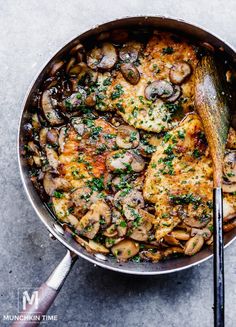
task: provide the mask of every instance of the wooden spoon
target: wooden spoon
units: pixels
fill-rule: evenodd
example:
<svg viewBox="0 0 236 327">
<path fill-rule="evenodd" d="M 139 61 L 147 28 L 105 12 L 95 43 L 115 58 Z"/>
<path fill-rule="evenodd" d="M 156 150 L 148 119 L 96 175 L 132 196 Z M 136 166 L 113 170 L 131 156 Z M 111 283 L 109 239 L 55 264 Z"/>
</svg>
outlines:
<svg viewBox="0 0 236 327">
<path fill-rule="evenodd" d="M 213 57 L 208 55 L 203 57 L 196 68 L 195 77 L 195 107 L 202 121 L 206 136 L 208 142 L 213 163 L 213 209 L 214 231 L 214 327 L 224 327 L 224 321 L 224 249 L 222 225 L 223 225 L 223 195 L 222 191 L 223 161 L 225 149 L 229 128 L 230 111 L 226 99 L 226 91 L 223 87 L 223 80 L 221 75 L 218 71 L 216 64 Z"/>
</svg>

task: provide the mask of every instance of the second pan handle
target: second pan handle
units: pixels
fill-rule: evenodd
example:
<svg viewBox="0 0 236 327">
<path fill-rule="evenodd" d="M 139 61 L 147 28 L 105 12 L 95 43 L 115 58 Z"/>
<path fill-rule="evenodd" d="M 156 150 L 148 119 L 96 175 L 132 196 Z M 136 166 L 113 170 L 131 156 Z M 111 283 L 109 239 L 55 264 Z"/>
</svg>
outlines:
<svg viewBox="0 0 236 327">
<path fill-rule="evenodd" d="M 37 301 L 33 301 L 33 303 L 27 305 L 25 310 L 20 313 L 17 318 L 18 318 L 12 325 L 12 327 L 34 327 L 39 325 L 43 317 L 47 312 L 50 307 L 54 301 L 62 286 L 65 280 L 73 265 L 77 258 L 77 255 L 72 252 L 68 250 L 65 256 L 54 270 L 45 283 L 43 283 L 37 291 Z M 35 317 L 39 318 L 36 321 Z M 29 318 L 32 317 L 32 319 Z"/>
</svg>

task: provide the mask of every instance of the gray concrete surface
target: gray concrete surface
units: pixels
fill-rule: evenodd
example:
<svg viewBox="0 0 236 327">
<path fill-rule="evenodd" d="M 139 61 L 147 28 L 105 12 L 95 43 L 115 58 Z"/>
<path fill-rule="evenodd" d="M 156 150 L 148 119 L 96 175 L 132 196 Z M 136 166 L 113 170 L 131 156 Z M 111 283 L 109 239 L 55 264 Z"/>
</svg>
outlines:
<svg viewBox="0 0 236 327">
<path fill-rule="evenodd" d="M 53 53 L 73 37 L 97 23 L 123 16 L 140 14 L 149 15 L 167 15 L 182 18 L 204 26 L 230 42 L 236 47 L 236 0 L 194 0 L 160 0 L 122 0 L 69 0 L 65 1 L 55 0 L 0 0 L 0 155 L 0 205 L 1 209 L 0 238 L 0 316 L 17 313 L 17 288 L 31 287 L 35 288 L 44 280 L 66 251 L 57 241 L 50 240 L 46 230 L 37 218 L 26 197 L 19 176 L 16 155 L 16 137 L 21 103 L 32 78 Z M 212 262 L 208 262 L 187 271 L 167 276 L 142 278 L 122 275 L 97 268 L 81 259 L 77 263 L 49 313 L 58 315 L 58 323 L 48 322 L 45 326 L 73 327 L 88 326 L 163 327 L 196 326 L 207 327 L 212 326 L 212 303 L 213 299 L 212 280 Z M 236 305 L 236 242 L 225 252 L 226 292 L 226 327 L 236 327 L 235 309 Z M 1 327 L 6 324 L 1 322 Z"/>
</svg>

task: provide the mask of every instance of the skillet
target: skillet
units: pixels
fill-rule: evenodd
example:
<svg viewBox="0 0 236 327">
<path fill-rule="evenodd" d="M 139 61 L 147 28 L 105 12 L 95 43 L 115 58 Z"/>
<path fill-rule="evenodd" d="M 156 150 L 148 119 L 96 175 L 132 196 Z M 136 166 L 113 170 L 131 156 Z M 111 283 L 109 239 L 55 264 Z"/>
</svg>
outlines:
<svg viewBox="0 0 236 327">
<path fill-rule="evenodd" d="M 32 96 L 54 64 L 54 62 L 64 57 L 66 53 L 78 43 L 78 39 L 82 43 L 97 34 L 112 29 L 135 27 L 153 27 L 162 30 L 166 30 L 185 35 L 193 40 L 200 42 L 207 42 L 217 48 L 223 47 L 225 51 L 232 59 L 236 59 L 235 50 L 228 44 L 204 29 L 185 22 L 180 20 L 163 17 L 129 17 L 109 22 L 92 28 L 71 41 L 55 54 L 33 81 L 27 93 L 22 106 L 18 137 L 18 158 L 21 177 L 26 192 L 32 206 L 37 214 L 48 230 L 50 234 L 65 246 L 68 250 L 66 255 L 59 264 L 46 282 L 39 288 L 39 300 L 37 309 L 36 304 L 28 305 L 23 315 L 32 315 L 36 313 L 41 319 L 41 315 L 46 313 L 59 291 L 66 277 L 78 256 L 84 258 L 92 263 L 104 268 L 123 273 L 138 275 L 158 275 L 172 273 L 192 267 L 205 261 L 212 257 L 212 252 L 210 248 L 206 248 L 192 257 L 180 257 L 173 260 L 168 260 L 154 264 L 147 262 L 135 263 L 130 261 L 123 263 L 117 263 L 114 258 L 106 258 L 99 254 L 95 255 L 89 253 L 76 242 L 55 219 L 52 213 L 40 198 L 31 181 L 28 172 L 28 167 L 21 150 L 23 145 L 24 135 L 24 131 L 23 127 L 29 117 L 29 109 Z M 232 230 L 224 236 L 225 247 L 227 246 L 236 238 L 236 231 Z M 14 323 L 13 326 L 36 326 L 40 321 L 29 322 L 22 319 Z"/>
</svg>

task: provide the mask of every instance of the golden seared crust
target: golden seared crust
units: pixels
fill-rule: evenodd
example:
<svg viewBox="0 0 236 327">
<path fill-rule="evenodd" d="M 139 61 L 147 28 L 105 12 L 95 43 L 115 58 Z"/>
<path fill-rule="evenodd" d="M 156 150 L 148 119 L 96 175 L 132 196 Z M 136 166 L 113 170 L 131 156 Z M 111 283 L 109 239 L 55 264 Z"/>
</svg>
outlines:
<svg viewBox="0 0 236 327">
<path fill-rule="evenodd" d="M 183 219 L 193 217 L 197 219 L 202 219 L 202 216 L 211 215 L 212 187 L 212 164 L 205 141 L 202 125 L 197 115 L 193 114 L 187 116 L 180 126 L 169 133 L 165 136 L 163 144 L 159 146 L 157 150 L 153 155 L 151 161 L 147 170 L 143 193 L 146 200 L 155 203 L 157 218 L 164 218 L 174 216 L 178 216 Z"/>
<path fill-rule="evenodd" d="M 175 126 L 177 121 L 186 113 L 193 110 L 193 93 L 194 71 L 197 61 L 193 46 L 184 41 L 179 42 L 175 41 L 170 33 L 161 33 L 151 37 L 143 53 L 140 54 L 138 69 L 140 74 L 140 80 L 137 85 L 133 85 L 125 80 L 120 71 L 116 72 L 111 84 L 107 86 L 106 96 L 102 103 L 105 105 L 99 103 L 98 109 L 107 110 L 117 110 L 127 123 L 137 128 L 143 129 L 147 131 L 157 132 L 169 130 Z M 181 105 L 182 109 L 177 110 L 177 115 L 173 115 L 169 107 L 160 99 L 156 100 L 155 102 L 149 101 L 145 98 L 144 91 L 148 84 L 156 80 L 165 80 L 169 81 L 169 75 L 170 69 L 177 61 L 185 61 L 191 65 L 192 71 L 191 75 L 181 86 L 182 90 Z M 100 77 L 100 82 L 109 76 L 106 72 L 106 76 Z"/>
<path fill-rule="evenodd" d="M 90 122 L 86 121 L 85 122 L 85 131 L 81 138 L 72 126 L 68 129 L 65 143 L 63 151 L 59 157 L 59 162 L 60 164 L 59 169 L 60 175 L 64 177 L 71 182 L 72 188 L 78 188 L 83 186 L 89 180 L 103 176 L 106 170 L 105 162 L 108 154 L 112 149 L 115 144 L 116 129 L 103 119 L 99 118 Z M 86 127 L 86 122 L 90 126 Z M 102 152 L 98 150 L 102 148 Z"/>
</svg>

